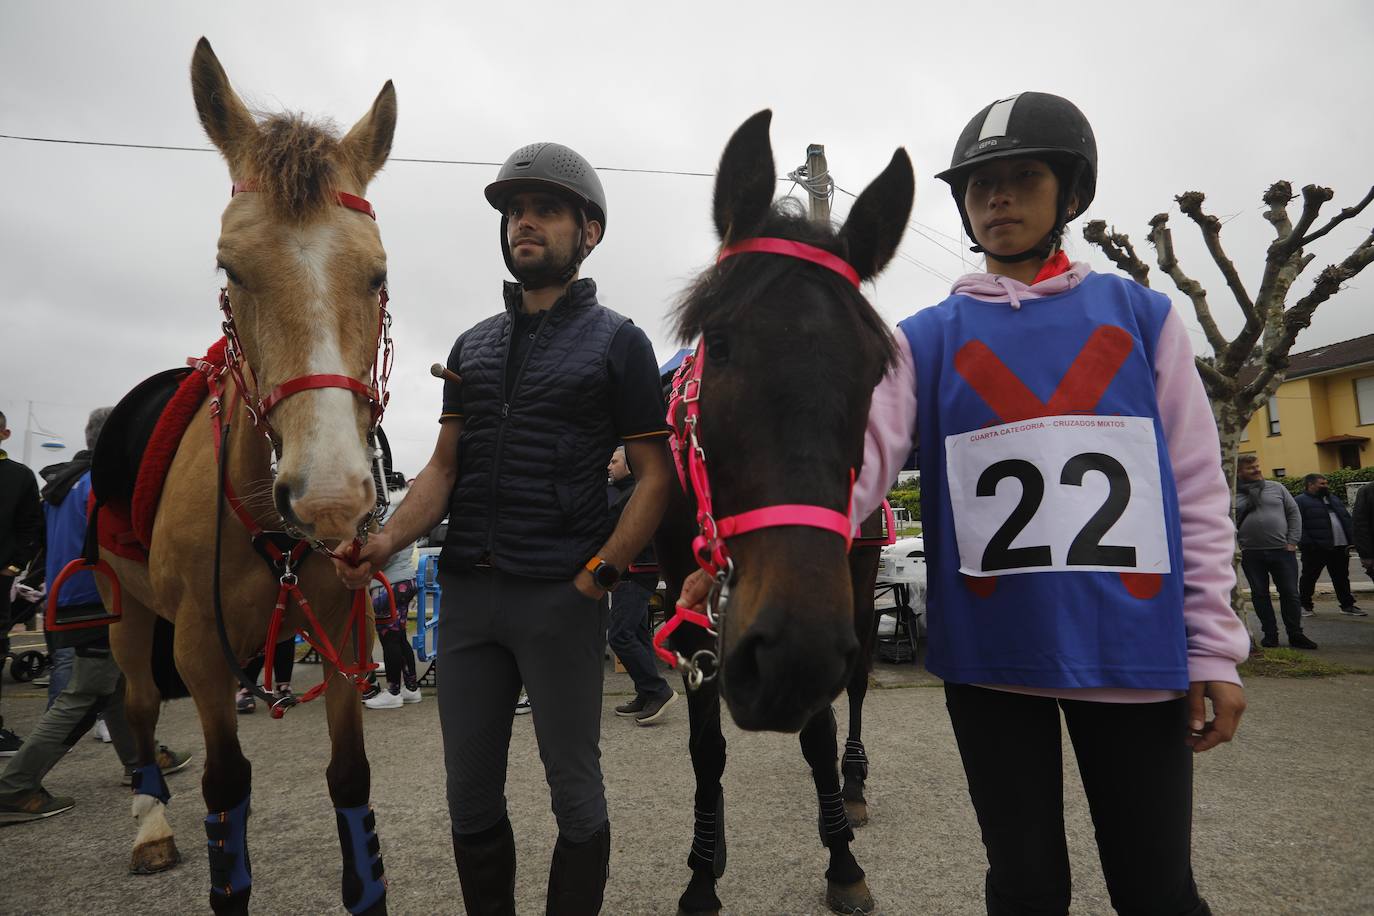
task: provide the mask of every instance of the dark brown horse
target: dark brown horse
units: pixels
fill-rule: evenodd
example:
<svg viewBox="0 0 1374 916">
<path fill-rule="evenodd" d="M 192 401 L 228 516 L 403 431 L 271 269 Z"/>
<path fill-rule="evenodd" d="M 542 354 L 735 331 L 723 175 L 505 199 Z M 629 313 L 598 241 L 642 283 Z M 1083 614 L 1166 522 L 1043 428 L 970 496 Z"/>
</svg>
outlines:
<svg viewBox="0 0 1374 916">
<path fill-rule="evenodd" d="M 155 764 L 154 733 L 161 697 L 153 676 L 154 634 L 160 619 L 175 624 L 174 662 L 196 703 L 207 747 L 203 787 L 212 881 L 210 904 L 216 913 L 246 913 L 252 886 L 245 832 L 252 770 L 237 741 L 233 667 L 262 650 L 279 590 L 290 580 L 306 595 L 340 660 L 355 656 L 359 634 L 370 659 L 371 619 L 361 628 L 349 625 L 351 597 L 325 559 L 308 554 L 286 571 L 269 568 L 219 486 L 220 478 L 263 529 L 296 529 L 316 541 L 349 541 L 375 506 L 367 431 L 376 418 L 365 393 L 377 356 L 387 262 L 376 224 L 361 194 L 388 156 L 396 118 L 395 93 L 388 81 L 365 117 L 345 136 L 289 115 L 257 123 L 240 100 L 207 42 L 200 39 L 190 69 L 200 122 L 226 159 L 237 193 L 224 211 L 217 253 L 247 377 L 268 402 L 253 397 L 257 420 L 227 374 L 223 398 L 208 398 L 195 414 L 170 463 L 152 531 L 152 550 L 148 564 L 102 552 L 123 585 L 123 621 L 111 627 L 112 650 L 127 677 L 126 710 L 140 754 L 133 808 L 140 825 L 130 869 L 145 873 L 173 866 L 179 858 L 163 808 L 168 793 Z M 343 855 L 343 902 L 352 912 L 385 913 L 385 886 L 369 800 L 370 778 L 356 685 L 327 660 L 324 666 L 331 758 L 326 774 L 336 817 L 320 811 L 323 829 L 337 819 Z M 281 633 L 288 639 L 305 620 L 294 602 Z M 278 386 L 305 378 L 315 381 L 281 399 Z M 222 649 L 214 607 L 226 607 Z"/>
<path fill-rule="evenodd" d="M 798 212 L 772 203 L 776 184 L 766 110 L 743 123 L 722 155 L 714 196 L 714 221 L 724 248 L 760 238 L 791 240 L 836 256 L 848 266 L 839 269 L 776 253 L 739 253 L 705 272 L 686 295 L 677 318 L 683 340 L 706 342 L 696 433 L 708 460 L 713 511 L 720 518 L 770 506 L 805 505 L 844 514 L 849 510 L 852 476 L 861 467 L 870 394 L 895 355 L 891 332 L 844 272 L 865 280 L 876 276 L 896 252 L 915 194 L 910 161 L 902 149 L 858 199 L 842 229 L 813 225 Z M 691 756 L 697 781 L 691 882 L 678 903 L 682 914 L 718 913 L 715 882 L 725 865 L 724 804 L 720 782 L 726 758 L 719 709 L 722 694 L 741 728 L 797 731 L 818 792 L 820 836 L 830 855 L 826 900 L 836 913 L 872 912 L 874 902 L 849 846 L 852 836 L 837 771 L 836 722 L 829 703 L 853 680 L 867 681 L 866 664 L 859 665 L 862 636 L 872 631 L 872 579 L 877 560 L 875 547 L 850 557 L 845 536 L 816 527 L 790 525 L 756 530 L 726 539 L 733 566 L 715 608 L 722 618 L 718 640 L 699 627 L 685 625 L 672 635 L 672 648 L 688 659 L 704 649 L 719 656 L 718 675 L 689 692 Z M 670 598 L 676 599 L 686 576 L 696 568 L 691 540 L 699 533 L 696 496 L 676 491 L 656 540 Z M 868 588 L 867 620 L 855 621 L 855 588 Z"/>
</svg>

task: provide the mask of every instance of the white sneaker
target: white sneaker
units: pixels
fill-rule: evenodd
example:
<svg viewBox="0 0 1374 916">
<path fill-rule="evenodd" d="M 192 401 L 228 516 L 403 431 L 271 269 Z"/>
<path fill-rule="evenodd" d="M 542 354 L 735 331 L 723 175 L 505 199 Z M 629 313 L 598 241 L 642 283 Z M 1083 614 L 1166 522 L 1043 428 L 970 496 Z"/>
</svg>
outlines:
<svg viewBox="0 0 1374 916">
<path fill-rule="evenodd" d="M 375 696 L 363 701 L 364 706 L 373 709 L 387 709 L 400 708 L 404 702 L 399 694 L 393 694 L 384 689 Z"/>
<path fill-rule="evenodd" d="M 112 743 L 112 738 L 105 722 L 102 717 L 101 719 L 97 719 L 92 734 L 93 738 L 104 743 Z"/>
<path fill-rule="evenodd" d="M 420 703 L 423 698 L 419 688 L 412 690 L 402 684 L 399 695 L 405 704 L 411 704 Z"/>
<path fill-rule="evenodd" d="M 514 711 L 515 716 L 529 714 L 532 710 L 529 698 L 527 692 L 522 690 L 516 704 Z"/>
</svg>

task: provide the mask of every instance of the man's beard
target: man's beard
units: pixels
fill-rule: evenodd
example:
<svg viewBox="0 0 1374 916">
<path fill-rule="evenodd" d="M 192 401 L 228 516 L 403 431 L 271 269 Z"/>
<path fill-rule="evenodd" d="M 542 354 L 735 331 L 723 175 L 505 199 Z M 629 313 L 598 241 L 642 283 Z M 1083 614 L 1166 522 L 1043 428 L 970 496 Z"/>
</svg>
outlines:
<svg viewBox="0 0 1374 916">
<path fill-rule="evenodd" d="M 546 245 L 541 248 L 540 257 L 522 261 L 512 257 L 515 275 L 525 289 L 532 290 L 560 286 L 564 283 L 571 264 L 571 252 L 555 252 Z"/>
</svg>

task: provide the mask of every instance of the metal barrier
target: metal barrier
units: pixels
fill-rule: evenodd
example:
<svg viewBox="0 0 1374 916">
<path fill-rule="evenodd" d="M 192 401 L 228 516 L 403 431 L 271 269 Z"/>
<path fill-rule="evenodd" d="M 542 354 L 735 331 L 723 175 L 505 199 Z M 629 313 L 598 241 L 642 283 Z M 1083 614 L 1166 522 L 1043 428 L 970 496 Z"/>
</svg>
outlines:
<svg viewBox="0 0 1374 916">
<path fill-rule="evenodd" d="M 416 631 L 412 638 L 412 645 L 420 662 L 431 662 L 437 654 L 437 627 L 440 613 L 441 589 L 438 580 L 438 555 L 422 554 L 419 559 L 417 572 Z"/>
</svg>

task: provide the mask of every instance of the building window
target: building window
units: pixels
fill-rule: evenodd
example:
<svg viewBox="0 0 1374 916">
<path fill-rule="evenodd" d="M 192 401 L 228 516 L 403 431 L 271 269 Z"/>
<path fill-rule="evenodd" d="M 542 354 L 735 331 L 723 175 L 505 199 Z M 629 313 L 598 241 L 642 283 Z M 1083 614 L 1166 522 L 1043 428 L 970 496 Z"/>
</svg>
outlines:
<svg viewBox="0 0 1374 916">
<path fill-rule="evenodd" d="M 1276 436 L 1280 435 L 1280 419 L 1278 407 L 1278 400 L 1276 396 L 1271 396 L 1268 401 L 1267 409 L 1268 415 L 1268 436 Z"/>
<path fill-rule="evenodd" d="M 1281 478 L 1286 476 L 1286 468 L 1282 467 L 1273 468 L 1273 474 L 1274 478 Z"/>
<path fill-rule="evenodd" d="M 1371 376 L 1355 380 L 1355 390 L 1359 420 L 1360 425 L 1374 424 L 1374 376 Z"/>
</svg>

